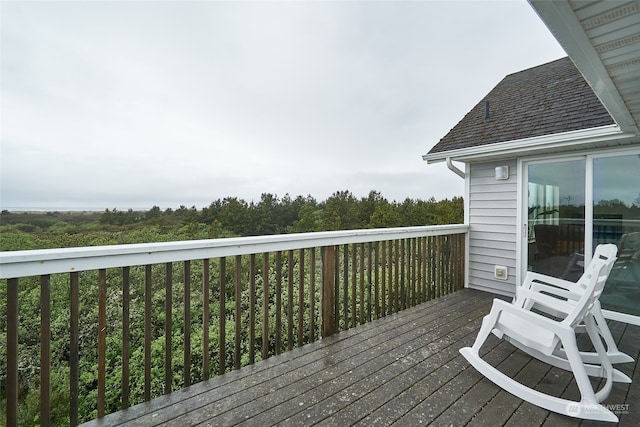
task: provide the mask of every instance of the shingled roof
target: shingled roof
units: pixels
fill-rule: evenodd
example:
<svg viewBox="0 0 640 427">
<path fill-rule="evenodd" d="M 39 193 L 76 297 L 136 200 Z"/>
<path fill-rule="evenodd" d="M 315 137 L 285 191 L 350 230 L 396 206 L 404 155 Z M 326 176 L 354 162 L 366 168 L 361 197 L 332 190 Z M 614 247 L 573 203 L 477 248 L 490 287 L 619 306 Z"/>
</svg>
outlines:
<svg viewBox="0 0 640 427">
<path fill-rule="evenodd" d="M 590 128 L 615 124 L 613 120 L 570 59 L 566 57 L 552 62 L 506 76 L 486 97 L 482 100 L 444 137 L 430 150 L 429 154 L 441 153 L 460 149 Z M 488 118 L 485 118 L 488 103 Z"/>
</svg>

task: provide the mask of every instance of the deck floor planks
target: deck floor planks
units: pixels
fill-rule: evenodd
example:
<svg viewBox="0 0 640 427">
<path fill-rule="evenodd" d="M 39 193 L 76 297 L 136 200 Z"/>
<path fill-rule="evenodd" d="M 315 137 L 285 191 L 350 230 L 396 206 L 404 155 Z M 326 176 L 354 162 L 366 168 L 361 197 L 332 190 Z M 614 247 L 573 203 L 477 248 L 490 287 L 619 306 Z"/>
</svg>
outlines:
<svg viewBox="0 0 640 427">
<path fill-rule="evenodd" d="M 388 316 L 389 324 L 382 328 L 375 328 L 369 323 L 326 339 L 324 344 L 316 343 L 303 347 L 302 351 L 307 350 L 312 352 L 312 363 L 292 369 L 291 352 L 267 360 L 277 359 L 279 363 L 275 366 L 278 375 L 269 375 L 268 380 L 248 388 L 242 380 L 235 384 L 233 391 L 240 390 L 231 396 L 227 392 L 225 397 L 217 399 L 209 393 L 200 397 L 204 400 L 211 399 L 212 403 L 198 406 L 198 410 L 185 415 L 182 421 L 194 424 L 208 420 L 214 425 L 231 425 L 260 414 L 262 421 L 265 416 L 264 411 L 270 411 L 276 405 L 287 402 L 300 393 L 302 387 L 310 387 L 340 376 L 357 364 L 357 354 L 368 350 L 375 345 L 385 347 L 402 331 L 414 329 L 413 323 L 420 318 L 435 328 L 455 313 L 458 307 L 463 307 L 467 304 L 478 304 L 477 299 L 446 299 L 442 304 L 428 304 L 421 310 L 406 312 L 407 318 L 402 313 Z M 167 408 L 164 412 L 170 416 L 173 412 L 173 408 Z M 348 335 L 349 339 L 337 339 L 342 334 Z M 277 418 L 281 419 L 282 413 L 277 410 Z M 340 371 L 338 366 L 344 360 L 344 364 Z M 192 404 L 185 401 L 186 406 Z"/>
<path fill-rule="evenodd" d="M 366 414 L 386 403 L 400 391 L 412 384 L 419 378 L 442 366 L 441 359 L 436 363 L 429 363 L 430 359 L 437 355 L 449 353 L 453 358 L 453 351 L 457 352 L 457 344 L 461 338 L 472 333 L 472 329 L 468 327 L 468 315 L 482 316 L 486 308 L 482 306 L 474 311 L 464 314 L 437 331 L 440 336 L 419 335 L 411 345 L 414 350 L 402 358 L 397 358 L 392 354 L 387 365 L 372 375 L 359 379 L 346 388 L 301 413 L 296 417 L 291 418 L 292 422 L 303 421 L 312 422 L 321 421 L 319 425 L 348 425 L 360 420 Z M 336 409 L 335 412 L 318 417 L 321 412 L 314 407 L 323 407 L 332 409 Z"/>
<path fill-rule="evenodd" d="M 412 321 L 427 314 L 420 311 L 405 312 L 406 316 L 395 314 L 387 316 L 374 333 L 363 331 L 357 328 L 348 330 L 318 342 L 307 345 L 284 354 L 261 361 L 251 366 L 219 376 L 209 381 L 197 384 L 188 388 L 137 406 L 106 417 L 106 419 L 97 420 L 87 425 L 117 425 L 132 419 L 143 426 L 146 421 L 156 426 L 161 423 L 219 401 L 221 405 L 230 405 L 241 406 L 243 393 L 254 387 L 268 387 L 267 393 L 276 386 L 283 376 L 295 372 L 305 375 L 318 363 L 325 363 L 330 358 L 348 358 L 354 355 L 345 350 L 356 349 L 362 343 L 369 341 L 374 334 L 381 338 Z M 478 298 L 471 295 L 464 298 L 442 297 L 440 305 L 431 300 L 420 307 L 424 308 L 435 307 L 434 313 L 447 312 L 458 305 L 474 301 Z M 251 402 L 250 397 L 245 400 Z"/>
<path fill-rule="evenodd" d="M 520 376 L 519 380 L 524 384 L 542 393 L 565 397 L 566 398 L 577 398 L 578 394 L 577 387 L 571 388 L 570 386 L 574 380 L 573 375 L 569 372 L 551 366 L 532 358 L 527 368 L 523 370 L 524 375 Z M 523 422 L 540 425 L 545 421 L 550 412 L 524 401 L 520 400 L 521 404 L 512 415 L 506 423 L 506 425 L 522 425 Z M 566 390 L 570 390 L 574 394 L 570 396 Z M 501 393 L 508 393 L 501 391 Z"/>
<path fill-rule="evenodd" d="M 326 418 L 318 424 L 319 426 L 335 424 L 334 418 L 344 425 L 352 424 L 363 419 L 363 415 L 372 414 L 384 405 L 394 399 L 398 408 L 398 402 L 405 402 L 409 400 L 401 394 L 428 375 L 448 364 L 459 355 L 459 342 L 463 339 L 468 338 L 473 339 L 476 333 L 475 328 L 466 318 L 463 323 L 442 339 L 422 344 L 423 346 L 412 359 L 414 365 L 407 369 L 403 368 L 400 372 L 380 383 L 381 378 L 365 378 L 360 381 L 370 383 L 368 392 L 358 400 L 354 401 L 331 416 L 331 420 Z M 375 424 L 375 420 L 368 416 L 365 420 L 368 426 Z M 481 310 L 476 310 L 478 316 L 482 316 L 485 311 Z M 358 382 L 351 387 L 359 387 Z"/>
<path fill-rule="evenodd" d="M 524 402 L 519 398 L 493 385 L 500 390 L 481 408 L 477 412 L 469 422 L 468 426 L 495 426 L 508 424 L 518 411 L 522 414 L 517 422 L 513 420 L 511 425 L 523 425 L 531 422 L 531 412 L 527 413 L 529 407 L 534 408 L 539 410 L 541 416 L 540 423 L 545 419 L 548 412 L 529 403 L 527 407 L 521 408 Z M 518 381 L 530 386 L 527 381 L 531 378 L 537 378 L 536 383 L 547 374 L 550 369 L 549 365 L 534 359 L 530 359 L 514 377 Z"/>
<path fill-rule="evenodd" d="M 447 382 L 439 387 L 396 422 L 397 426 L 408 425 L 418 425 L 421 423 L 432 423 L 444 412 L 453 405 L 458 406 L 458 401 L 476 384 L 485 378 L 474 369 L 459 355 L 464 368 L 458 371 L 456 375 Z M 513 353 L 514 349 L 508 343 L 501 341 L 487 353 L 482 358 L 492 364 L 499 364 Z M 457 425 L 454 423 L 447 423 L 447 425 Z M 463 412 L 462 406 L 458 411 Z"/>
<path fill-rule="evenodd" d="M 394 395 L 389 396 L 387 400 L 391 404 L 386 404 L 371 413 L 364 413 L 365 417 L 355 425 L 367 426 L 386 425 L 390 425 L 412 409 L 427 397 L 456 376 L 468 364 L 459 357 L 458 348 L 450 348 L 449 351 L 439 353 L 434 357 L 434 361 L 441 364 L 429 368 L 430 373 L 416 381 L 407 388 Z M 403 384 L 402 388 L 407 387 L 407 384 Z"/>
<path fill-rule="evenodd" d="M 434 312 L 391 332 L 394 337 L 387 341 L 384 336 L 377 334 L 371 338 L 382 341 L 375 347 L 359 353 L 355 356 L 336 363 L 331 375 L 314 375 L 312 387 L 291 387 L 288 400 L 280 398 L 280 402 L 274 401 L 272 396 L 266 396 L 265 403 L 268 408 L 265 412 L 251 411 L 259 418 L 261 423 L 275 423 L 280 420 L 296 424 L 296 420 L 290 419 L 297 416 L 302 410 L 308 408 L 309 416 L 301 415 L 306 425 L 331 415 L 337 404 L 342 403 L 337 397 L 354 382 L 377 375 L 387 366 L 404 358 L 424 345 L 424 340 L 429 341 L 438 340 L 447 332 L 449 324 L 455 321 L 459 309 L 451 310 L 457 306 L 450 306 L 448 311 L 444 315 Z M 460 304 L 460 308 L 469 309 L 479 303 L 473 301 L 470 305 Z M 416 362 L 405 362 L 405 369 L 410 369 Z M 250 425 L 256 421 L 249 419 L 246 425 Z M 418 343 L 413 342 L 420 337 L 424 339 Z M 361 389 L 353 392 L 360 395 Z M 427 327 L 419 326 L 422 321 Z"/>
<path fill-rule="evenodd" d="M 388 391 L 389 395 L 384 396 L 385 401 L 391 403 L 381 406 L 371 413 L 363 411 L 364 417 L 357 425 L 369 426 L 380 425 L 388 425 L 400 418 L 428 396 L 457 375 L 467 365 L 459 357 L 459 346 L 455 343 L 415 367 L 417 375 L 411 376 L 414 372 L 413 368 L 408 377 L 402 378 L 403 382 L 394 384 L 393 388 L 380 390 L 384 393 Z M 475 336 L 475 330 L 462 338 L 472 341 Z M 489 346 L 488 350 L 493 346 Z"/>
<path fill-rule="evenodd" d="M 307 345 L 154 400 L 91 422 L 87 426 L 144 425 L 205 425 L 220 426 L 243 425 L 366 426 L 389 425 L 501 425 L 590 426 L 598 424 L 550 413 L 521 400 L 500 389 L 473 369 L 458 352 L 459 348 L 472 344 L 483 317 L 489 311 L 494 295 L 472 290 L 464 290 Z M 575 398 L 578 394 L 572 374 L 536 361 L 504 341 L 491 337 L 484 345 L 482 351 L 486 360 L 529 386 L 567 398 Z M 640 403 L 640 370 L 632 363 L 617 366 L 634 379 L 633 385 L 615 384 L 611 395 L 605 403 L 630 403 L 629 413 L 620 415 L 621 426 L 639 425 Z M 622 350 L 637 358 L 640 352 L 640 327 L 611 322 L 611 329 Z"/>
<path fill-rule="evenodd" d="M 372 358 L 382 359 L 376 355 L 391 353 L 394 360 L 413 350 L 410 346 L 402 345 L 414 338 L 427 332 L 416 327 L 418 321 L 425 322 L 435 334 L 449 320 L 454 318 L 458 306 L 463 307 L 465 303 L 461 302 L 444 310 L 426 311 L 411 321 L 389 331 L 385 334 L 380 334 L 368 324 L 361 326 L 361 334 L 368 336 L 366 349 L 359 345 L 353 347 L 355 356 L 332 360 L 315 374 L 303 379 L 299 383 L 291 384 L 281 393 L 276 394 L 270 393 L 242 408 L 243 418 L 249 418 L 249 424 L 254 423 L 250 418 L 259 415 L 261 423 L 273 423 L 295 414 L 312 402 L 316 402 L 335 395 L 351 382 L 370 375 L 380 369 Z M 220 425 L 242 421 L 237 418 L 237 414 L 229 414 L 225 416 L 211 418 L 211 422 Z M 189 419 L 190 423 L 201 421 Z"/>
</svg>

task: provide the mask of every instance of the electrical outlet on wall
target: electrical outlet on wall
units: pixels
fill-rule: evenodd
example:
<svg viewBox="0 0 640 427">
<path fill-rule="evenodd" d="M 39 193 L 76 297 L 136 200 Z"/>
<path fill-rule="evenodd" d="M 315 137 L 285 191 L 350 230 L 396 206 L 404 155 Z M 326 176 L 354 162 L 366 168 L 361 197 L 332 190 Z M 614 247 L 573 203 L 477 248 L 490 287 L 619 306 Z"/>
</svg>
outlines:
<svg viewBox="0 0 640 427">
<path fill-rule="evenodd" d="M 496 265 L 495 267 L 494 265 L 494 277 L 497 279 L 503 280 L 507 280 L 508 278 L 508 267 L 504 266 L 500 266 Z"/>
</svg>

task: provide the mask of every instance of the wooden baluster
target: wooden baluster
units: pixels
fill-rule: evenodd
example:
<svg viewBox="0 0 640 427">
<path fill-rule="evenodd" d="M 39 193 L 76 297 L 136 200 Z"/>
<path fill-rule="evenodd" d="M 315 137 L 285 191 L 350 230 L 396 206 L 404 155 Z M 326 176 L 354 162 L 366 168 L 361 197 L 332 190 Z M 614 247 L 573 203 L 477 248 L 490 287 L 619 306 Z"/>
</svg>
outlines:
<svg viewBox="0 0 640 427">
<path fill-rule="evenodd" d="M 40 421 L 40 426 L 49 426 L 50 422 L 50 364 L 51 354 L 50 349 L 51 327 L 51 314 L 50 275 L 44 275 L 40 277 L 40 313 L 41 317 L 40 326 Z"/>
<path fill-rule="evenodd" d="M 256 283 L 255 279 L 256 271 L 256 255 L 251 253 L 250 258 L 249 287 L 249 360 L 249 364 L 255 364 L 255 334 L 256 318 L 255 314 L 256 306 Z"/>
<path fill-rule="evenodd" d="M 417 251 L 417 238 L 413 238 L 411 241 L 411 273 L 412 291 L 413 297 L 412 302 L 412 306 L 418 305 L 419 301 L 419 291 L 417 279 L 418 274 L 417 271 L 417 264 L 418 260 Z"/>
<path fill-rule="evenodd" d="M 381 245 L 381 252 L 380 256 L 381 262 L 381 316 L 382 317 L 386 316 L 387 312 L 387 303 L 386 305 L 387 297 L 387 292 L 386 273 L 387 269 L 386 246 L 387 246 L 385 241 L 382 241 L 380 247 Z"/>
<path fill-rule="evenodd" d="M 165 377 L 164 394 L 169 394 L 172 390 L 172 310 L 172 285 L 173 281 L 172 262 L 165 263 L 165 323 L 164 327 L 165 337 Z"/>
<path fill-rule="evenodd" d="M 437 286 L 437 296 L 440 297 L 444 296 L 443 281 L 443 247 L 442 236 L 436 236 L 436 260 L 437 268 L 436 266 Z"/>
<path fill-rule="evenodd" d="M 394 287 L 395 291 L 394 312 L 400 311 L 401 307 L 401 292 L 399 280 L 400 274 L 400 270 L 403 268 L 400 264 L 400 241 L 395 239 L 394 268 Z"/>
<path fill-rule="evenodd" d="M 366 284 L 367 290 L 367 320 L 369 323 L 372 319 L 372 267 L 373 258 L 372 253 L 372 243 L 368 241 L 367 246 L 367 280 Z"/>
<path fill-rule="evenodd" d="M 79 390 L 79 272 L 72 272 L 70 275 L 70 338 L 69 359 L 70 381 L 70 403 L 69 408 L 70 422 L 70 426 L 76 426 L 78 422 Z"/>
<path fill-rule="evenodd" d="M 268 357 L 269 343 L 269 274 L 269 253 L 265 252 L 263 255 L 263 306 L 262 315 L 263 319 L 262 338 L 262 359 L 264 360 Z"/>
<path fill-rule="evenodd" d="M 429 256 L 428 254 L 429 270 L 429 293 L 430 299 L 436 298 L 436 290 L 435 285 L 436 277 L 435 273 L 436 269 L 435 244 L 435 236 L 429 236 L 428 238 Z"/>
<path fill-rule="evenodd" d="M 351 316 L 352 320 L 351 324 L 353 328 L 357 326 L 357 309 L 356 305 L 357 283 L 357 247 L 354 243 L 351 246 L 351 271 L 352 275 L 351 280 Z"/>
<path fill-rule="evenodd" d="M 424 300 L 427 301 L 429 300 L 429 285 L 428 274 L 429 262 L 427 244 L 428 246 L 428 238 L 423 236 L 422 240 L 423 252 L 422 251 L 423 265 L 423 284 Z"/>
<path fill-rule="evenodd" d="M 98 367 L 97 414 L 99 418 L 104 416 L 106 403 L 105 395 L 106 383 L 106 296 L 107 292 L 106 275 L 106 269 L 100 269 L 98 273 Z"/>
<path fill-rule="evenodd" d="M 235 335 L 234 358 L 234 369 L 240 369 L 241 361 L 241 348 L 242 302 L 242 259 L 241 255 L 236 255 L 235 260 Z"/>
<path fill-rule="evenodd" d="M 282 255 L 281 251 L 276 251 L 276 286 L 275 290 L 276 304 L 276 317 L 275 322 L 276 326 L 275 337 L 275 354 L 281 354 L 281 330 L 282 326 L 281 322 L 282 310 L 281 298 L 282 272 Z"/>
<path fill-rule="evenodd" d="M 298 327 L 297 346 L 300 347 L 304 344 L 304 306 L 305 302 L 304 283 L 304 278 L 305 274 L 304 269 L 305 262 L 304 261 L 304 256 L 305 254 L 304 249 L 299 249 L 299 278 L 298 301 Z"/>
<path fill-rule="evenodd" d="M 294 285 L 293 281 L 294 273 L 294 250 L 289 250 L 287 254 L 287 269 L 288 273 L 287 277 L 288 281 L 287 282 L 288 286 L 287 293 L 287 350 L 290 351 L 293 349 L 293 339 L 294 307 L 293 299 Z"/>
<path fill-rule="evenodd" d="M 387 285 L 388 289 L 388 295 L 387 314 L 394 312 L 394 297 L 393 274 L 393 241 L 389 240 L 388 242 L 388 257 L 387 261 L 388 267 L 388 281 Z"/>
<path fill-rule="evenodd" d="M 202 287 L 203 311 L 202 323 L 203 333 L 203 342 L 202 368 L 203 380 L 208 380 L 210 377 L 210 363 L 209 352 L 210 346 L 209 342 L 210 316 L 210 259 L 204 259 L 203 262 Z"/>
<path fill-rule="evenodd" d="M 191 264 L 188 260 L 184 262 L 184 357 L 183 361 L 184 365 L 184 387 L 187 387 L 191 385 L 191 311 L 190 305 L 191 299 L 191 273 L 190 275 L 191 267 L 190 269 Z"/>
<path fill-rule="evenodd" d="M 416 278 L 417 298 L 418 304 L 424 302 L 423 284 L 422 277 L 422 267 L 423 263 L 422 256 L 422 237 L 418 237 L 416 240 L 416 255 L 417 259 L 416 272 Z"/>
<path fill-rule="evenodd" d="M 226 370 L 226 257 L 220 258 L 219 279 L 219 354 L 219 359 L 218 374 L 223 375 Z"/>
<path fill-rule="evenodd" d="M 373 265 L 375 266 L 374 275 L 374 295 L 373 297 L 374 301 L 374 305 L 375 317 L 376 319 L 380 318 L 379 289 L 380 270 L 379 259 L 379 242 L 375 242 L 373 247 L 374 255 Z"/>
<path fill-rule="evenodd" d="M 152 269 L 152 265 L 145 265 L 145 284 L 144 299 L 145 303 L 144 318 L 144 400 L 148 402 L 151 398 L 151 320 L 152 298 L 152 277 L 151 273 Z"/>
<path fill-rule="evenodd" d="M 340 317 L 339 308 L 339 293 L 340 271 L 340 248 L 337 244 L 334 248 L 334 289 L 333 293 L 334 299 L 334 303 L 333 320 L 335 329 L 335 333 L 339 332 L 340 328 L 339 315 Z"/>
<path fill-rule="evenodd" d="M 327 337 L 337 332 L 336 327 L 336 320 L 334 316 L 335 304 L 335 246 L 323 247 L 323 254 L 322 258 L 323 266 L 323 279 L 322 299 L 321 303 L 322 309 L 322 337 Z"/>
<path fill-rule="evenodd" d="M 342 302 L 343 314 L 343 321 L 342 326 L 344 330 L 349 329 L 349 245 L 344 243 L 343 248 L 343 286 L 342 290 L 343 294 Z M 340 322 L 337 324 L 340 325 Z"/>
<path fill-rule="evenodd" d="M 122 366 L 121 389 L 122 389 L 121 406 L 123 410 L 130 406 L 129 398 L 130 394 L 129 390 L 130 374 L 130 365 L 129 361 L 130 347 L 130 267 L 127 266 L 122 269 L 122 292 L 123 296 L 122 303 Z"/>
<path fill-rule="evenodd" d="M 364 318 L 365 302 L 364 289 L 365 285 L 364 280 L 365 269 L 364 264 L 364 256 L 365 252 L 364 247 L 364 243 L 360 243 L 359 246 L 359 324 L 364 324 Z"/>
<path fill-rule="evenodd" d="M 407 285 L 406 280 L 407 282 L 406 271 L 407 267 L 406 252 L 405 247 L 408 240 L 404 239 L 400 241 L 400 288 L 401 286 L 400 295 L 401 297 L 400 310 L 403 310 L 407 308 L 408 294 L 409 287 Z"/>
<path fill-rule="evenodd" d="M 18 332 L 19 328 L 18 303 L 18 286 L 19 282 L 17 278 L 7 279 L 7 375 L 6 406 L 7 404 L 6 416 L 7 426 L 17 426 L 18 422 L 18 399 L 19 395 L 18 390 L 19 385 L 18 380 Z"/>
<path fill-rule="evenodd" d="M 316 251 L 314 246 L 310 250 L 310 305 L 309 309 L 310 321 L 310 341 L 313 342 L 315 341 L 315 283 L 316 255 Z"/>
</svg>

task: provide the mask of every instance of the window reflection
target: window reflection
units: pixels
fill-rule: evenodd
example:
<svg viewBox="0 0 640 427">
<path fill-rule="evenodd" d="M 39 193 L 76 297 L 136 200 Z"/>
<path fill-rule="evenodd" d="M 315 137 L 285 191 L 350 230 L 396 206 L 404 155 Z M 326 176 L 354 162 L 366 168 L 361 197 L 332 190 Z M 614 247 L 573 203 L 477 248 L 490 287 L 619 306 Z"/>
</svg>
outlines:
<svg viewBox="0 0 640 427">
<path fill-rule="evenodd" d="M 618 259 L 611 272 L 601 299 L 604 308 L 630 314 L 640 315 L 640 155 L 629 155 L 594 159 L 594 170 L 593 193 L 594 198 L 593 215 L 593 246 L 602 243 L 614 243 L 618 245 Z"/>
<path fill-rule="evenodd" d="M 528 165 L 528 194 L 529 270 L 570 280 L 576 280 L 583 272 L 585 211 L 585 160 L 568 161 Z"/>
</svg>

